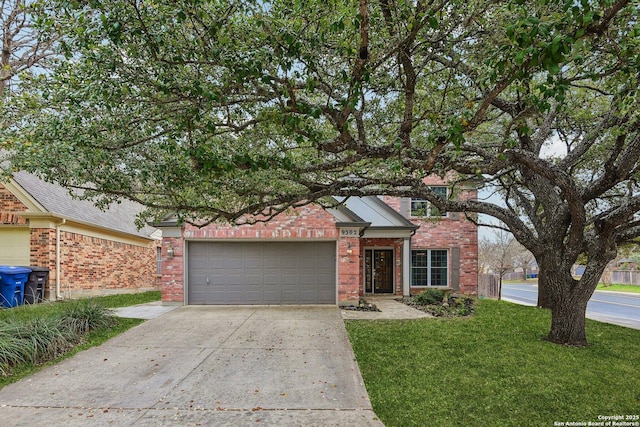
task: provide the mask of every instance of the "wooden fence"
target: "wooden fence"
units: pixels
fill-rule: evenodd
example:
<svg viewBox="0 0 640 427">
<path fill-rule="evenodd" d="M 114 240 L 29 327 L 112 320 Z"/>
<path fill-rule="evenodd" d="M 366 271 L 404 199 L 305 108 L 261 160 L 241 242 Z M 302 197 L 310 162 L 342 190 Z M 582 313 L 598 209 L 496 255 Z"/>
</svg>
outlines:
<svg viewBox="0 0 640 427">
<path fill-rule="evenodd" d="M 478 298 L 498 299 L 500 290 L 499 288 L 500 284 L 499 276 L 491 274 L 478 274 Z"/>
<path fill-rule="evenodd" d="M 625 284 L 640 285 L 640 270 L 615 270 L 611 272 L 610 283 L 615 284 Z"/>
</svg>

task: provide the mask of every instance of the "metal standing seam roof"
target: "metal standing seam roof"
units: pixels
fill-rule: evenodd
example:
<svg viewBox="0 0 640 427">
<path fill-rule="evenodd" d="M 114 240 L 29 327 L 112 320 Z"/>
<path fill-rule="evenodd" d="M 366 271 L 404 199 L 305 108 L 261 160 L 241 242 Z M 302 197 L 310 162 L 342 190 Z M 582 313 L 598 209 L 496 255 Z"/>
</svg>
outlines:
<svg viewBox="0 0 640 427">
<path fill-rule="evenodd" d="M 75 199 L 69 194 L 69 190 L 57 184 L 53 184 L 42 180 L 32 174 L 25 172 L 18 172 L 13 176 L 14 181 L 50 213 L 60 215 L 69 219 L 145 238 L 150 238 L 156 229 L 147 225 L 139 230 L 134 222 L 137 215 L 144 210 L 143 206 L 128 200 L 123 200 L 119 203 L 112 203 L 107 210 L 103 211 L 94 205 L 91 201 Z"/>
</svg>

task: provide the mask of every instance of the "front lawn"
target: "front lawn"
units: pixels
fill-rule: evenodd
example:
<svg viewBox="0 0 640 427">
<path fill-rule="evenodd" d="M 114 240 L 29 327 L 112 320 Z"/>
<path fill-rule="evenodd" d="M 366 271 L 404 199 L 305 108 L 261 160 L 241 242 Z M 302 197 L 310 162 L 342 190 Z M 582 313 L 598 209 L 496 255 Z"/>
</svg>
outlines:
<svg viewBox="0 0 640 427">
<path fill-rule="evenodd" d="M 131 305 L 160 300 L 160 291 L 154 291 L 135 294 L 125 294 L 55 302 L 44 302 L 39 304 L 18 306 L 10 309 L 0 309 L 0 388 L 31 374 L 45 366 L 55 363 L 80 351 L 98 345 L 140 323 L 144 320 L 113 317 L 106 309 Z"/>
<path fill-rule="evenodd" d="M 640 285 L 630 285 L 620 284 L 604 285 L 600 283 L 595 290 L 610 291 L 625 292 L 636 293 L 640 293 Z"/>
<path fill-rule="evenodd" d="M 347 320 L 346 325 L 374 410 L 387 427 L 428 426 L 551 426 L 557 423 L 598 421 L 598 416 L 621 415 L 640 415 L 640 331 L 593 321 L 587 319 L 587 336 L 592 346 L 585 348 L 564 347 L 541 340 L 549 331 L 550 315 L 547 310 L 488 300 L 477 301 L 474 316 L 461 318 L 404 320 Z"/>
</svg>

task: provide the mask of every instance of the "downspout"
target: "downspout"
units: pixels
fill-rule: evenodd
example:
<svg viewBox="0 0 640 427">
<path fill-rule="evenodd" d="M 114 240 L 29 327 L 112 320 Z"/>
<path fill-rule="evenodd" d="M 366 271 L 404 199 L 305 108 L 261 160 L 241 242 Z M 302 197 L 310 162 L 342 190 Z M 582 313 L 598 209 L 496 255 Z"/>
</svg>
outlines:
<svg viewBox="0 0 640 427">
<path fill-rule="evenodd" d="M 56 286 L 55 292 L 56 296 L 56 300 L 63 299 L 60 291 L 61 285 L 61 273 L 60 269 L 61 261 L 61 250 L 60 231 L 60 227 L 66 223 L 66 219 L 62 218 L 60 223 L 56 224 L 56 276 L 55 283 L 56 281 L 55 287 Z"/>
</svg>

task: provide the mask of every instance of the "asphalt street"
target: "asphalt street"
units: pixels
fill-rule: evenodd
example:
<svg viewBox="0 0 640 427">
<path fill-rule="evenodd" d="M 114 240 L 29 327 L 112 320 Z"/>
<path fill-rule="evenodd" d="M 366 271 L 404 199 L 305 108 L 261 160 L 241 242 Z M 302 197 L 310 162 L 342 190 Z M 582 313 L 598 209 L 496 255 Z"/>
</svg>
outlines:
<svg viewBox="0 0 640 427">
<path fill-rule="evenodd" d="M 632 328 L 636 329 L 640 329 L 640 294 L 626 293 L 603 291 L 596 291 L 589 302 L 587 309 L 587 318 L 600 321 Z M 537 296 L 538 290 L 537 285 L 529 284 L 511 284 L 502 286 L 502 299 L 524 305 L 530 305 L 535 306 L 537 302 Z"/>
</svg>

